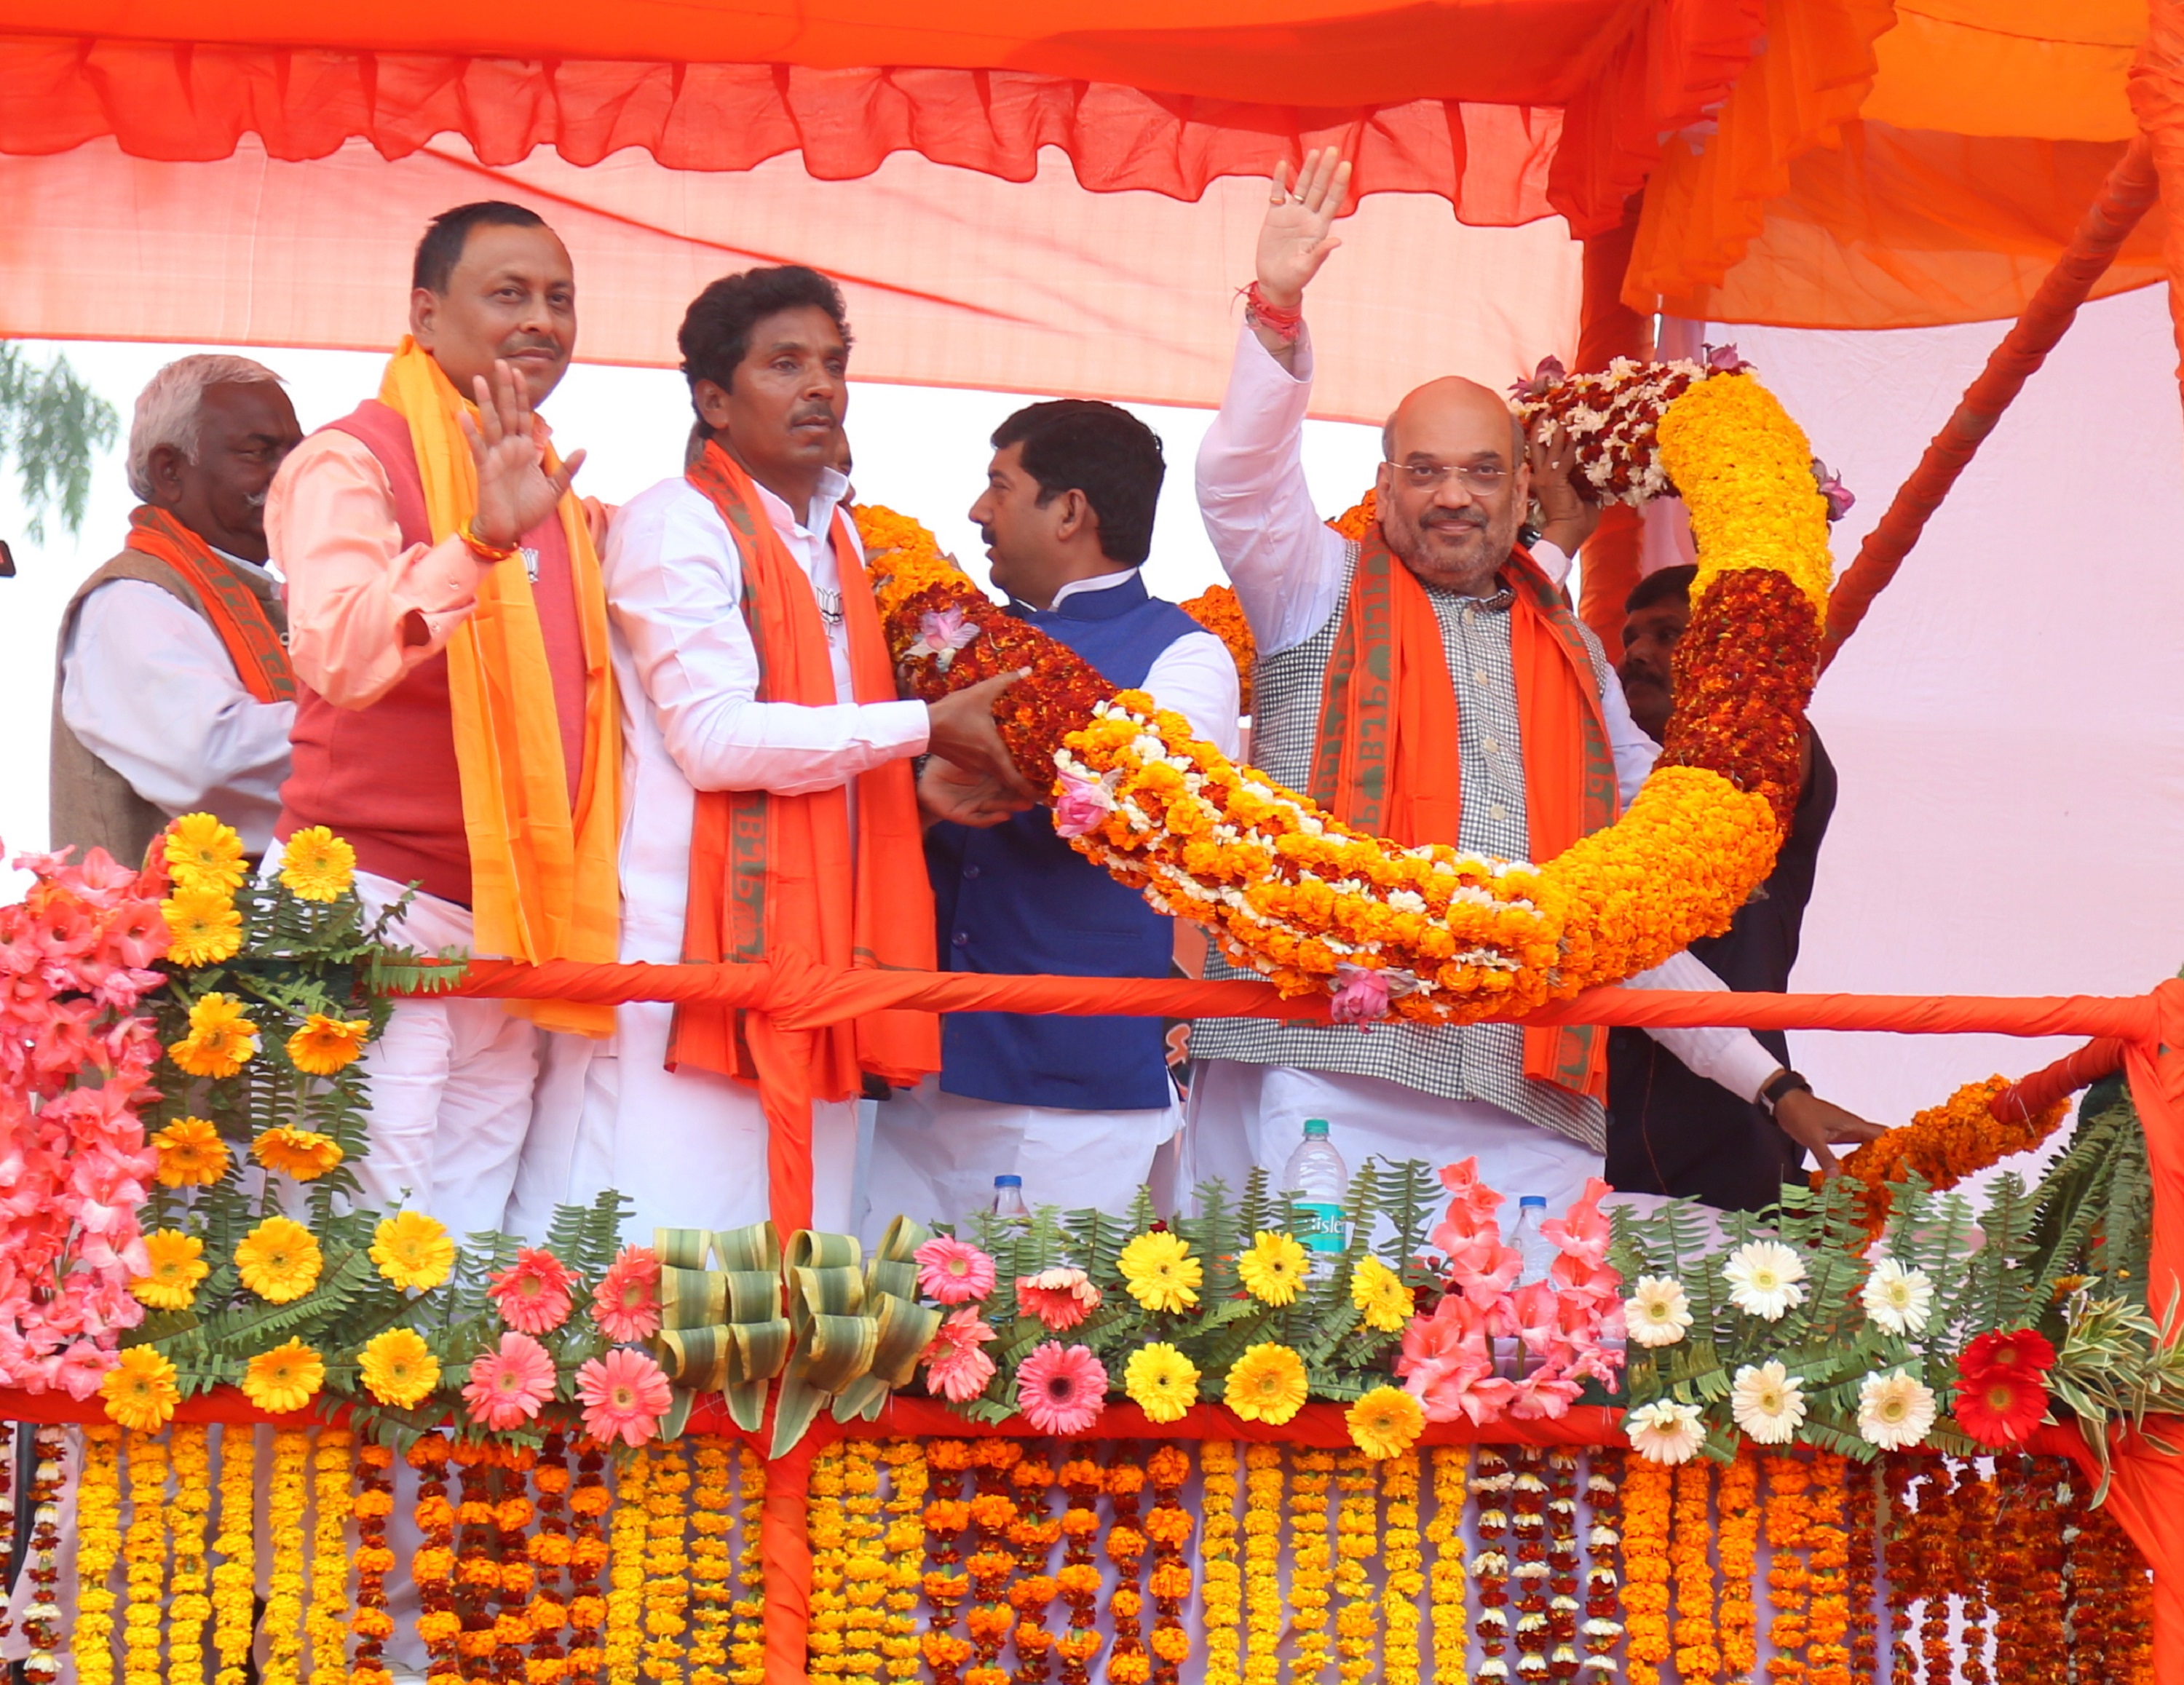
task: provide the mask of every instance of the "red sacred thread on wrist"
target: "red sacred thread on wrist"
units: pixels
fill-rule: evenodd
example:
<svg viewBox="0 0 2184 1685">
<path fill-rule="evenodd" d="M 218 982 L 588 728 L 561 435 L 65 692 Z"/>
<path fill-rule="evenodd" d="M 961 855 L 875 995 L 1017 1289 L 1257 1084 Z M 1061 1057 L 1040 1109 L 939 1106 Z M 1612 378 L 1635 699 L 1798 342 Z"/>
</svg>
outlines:
<svg viewBox="0 0 2184 1685">
<path fill-rule="evenodd" d="M 1245 319 L 1248 325 L 1265 329 L 1286 343 L 1295 343 L 1301 336 L 1303 322 L 1301 307 L 1286 309 L 1273 306 L 1265 298 L 1256 280 L 1242 292 L 1246 301 Z"/>
</svg>

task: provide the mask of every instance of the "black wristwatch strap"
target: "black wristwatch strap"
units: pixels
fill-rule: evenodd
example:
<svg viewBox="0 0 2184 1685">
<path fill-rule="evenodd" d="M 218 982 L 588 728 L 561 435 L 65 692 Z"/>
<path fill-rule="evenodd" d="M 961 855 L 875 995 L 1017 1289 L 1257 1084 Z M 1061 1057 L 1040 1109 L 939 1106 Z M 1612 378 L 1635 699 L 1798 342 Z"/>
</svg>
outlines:
<svg viewBox="0 0 2184 1685">
<path fill-rule="evenodd" d="M 1792 1092 L 1813 1093 L 1810 1082 L 1794 1070 L 1786 1070 L 1763 1087 L 1760 1095 L 1771 1112 L 1777 1107 L 1783 1098 Z"/>
</svg>

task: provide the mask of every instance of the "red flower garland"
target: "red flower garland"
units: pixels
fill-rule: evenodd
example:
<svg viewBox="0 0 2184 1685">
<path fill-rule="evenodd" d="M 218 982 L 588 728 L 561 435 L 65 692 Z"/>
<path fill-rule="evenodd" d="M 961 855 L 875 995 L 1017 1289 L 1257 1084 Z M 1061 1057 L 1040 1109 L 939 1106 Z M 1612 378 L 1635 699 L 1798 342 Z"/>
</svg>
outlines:
<svg viewBox="0 0 2184 1685">
<path fill-rule="evenodd" d="M 1660 764 L 1689 765 L 1716 771 L 1743 789 L 1767 795 L 1786 835 L 1799 796 L 1805 715 L 1818 658 L 1820 630 L 1809 598 L 1788 576 L 1770 570 L 1739 570 L 1718 575 L 1695 604 L 1673 658 L 1674 709 L 1666 730 Z"/>
</svg>

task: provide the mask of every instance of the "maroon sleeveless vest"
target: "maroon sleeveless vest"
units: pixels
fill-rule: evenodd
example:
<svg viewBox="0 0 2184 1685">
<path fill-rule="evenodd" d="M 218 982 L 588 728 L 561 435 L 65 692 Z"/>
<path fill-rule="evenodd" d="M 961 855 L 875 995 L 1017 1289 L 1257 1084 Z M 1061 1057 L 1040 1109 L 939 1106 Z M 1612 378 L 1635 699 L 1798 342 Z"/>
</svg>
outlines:
<svg viewBox="0 0 2184 1685">
<path fill-rule="evenodd" d="M 453 732 L 446 656 L 437 653 L 412 670 L 380 700 L 362 710 L 337 708 L 298 679 L 290 775 L 275 834 L 284 840 L 299 827 L 325 826 L 354 846 L 360 869 L 466 907 L 471 902 L 471 868 Z M 584 722 L 585 666 L 566 538 L 556 515 L 523 536 L 521 543 L 538 557 L 534 591 L 554 685 L 554 698 L 572 799 L 580 775 Z M 402 541 L 406 547 L 432 543 L 421 480 L 404 418 L 375 400 L 368 400 L 349 416 L 327 425 L 365 443 L 386 472 Z"/>
</svg>

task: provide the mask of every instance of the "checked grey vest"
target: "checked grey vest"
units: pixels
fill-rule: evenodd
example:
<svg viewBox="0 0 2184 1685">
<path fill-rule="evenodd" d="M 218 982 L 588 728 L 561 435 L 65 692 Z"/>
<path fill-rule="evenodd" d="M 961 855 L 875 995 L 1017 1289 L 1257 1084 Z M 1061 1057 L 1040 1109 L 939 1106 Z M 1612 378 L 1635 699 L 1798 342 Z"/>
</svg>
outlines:
<svg viewBox="0 0 2184 1685">
<path fill-rule="evenodd" d="M 1523 1076 L 1523 1032 L 1513 1024 L 1421 1026 L 1395 1020 L 1371 1026 L 1287 1024 L 1259 1019 L 1205 1019 L 1195 1023 L 1190 1044 L 1194 1059 L 1222 1059 L 1385 1079 L 1447 1100 L 1489 1102 L 1537 1126 L 1600 1152 L 1605 1149 L 1605 1112 L 1596 1101 Z M 1529 828 L 1508 613 L 1505 608 L 1429 587 L 1458 703 L 1462 816 L 1457 848 L 1510 859 L 1529 857 Z M 1341 591 L 1330 619 L 1305 642 L 1260 659 L 1254 674 L 1253 763 L 1290 790 L 1307 787 L 1326 672 L 1340 627 L 1360 547 L 1348 544 Z M 1603 696 L 1609 681 L 1604 653 L 1589 630 L 1583 633 Z M 1208 978 L 1251 978 L 1255 974 L 1231 966 L 1215 952 L 1207 960 Z"/>
</svg>

